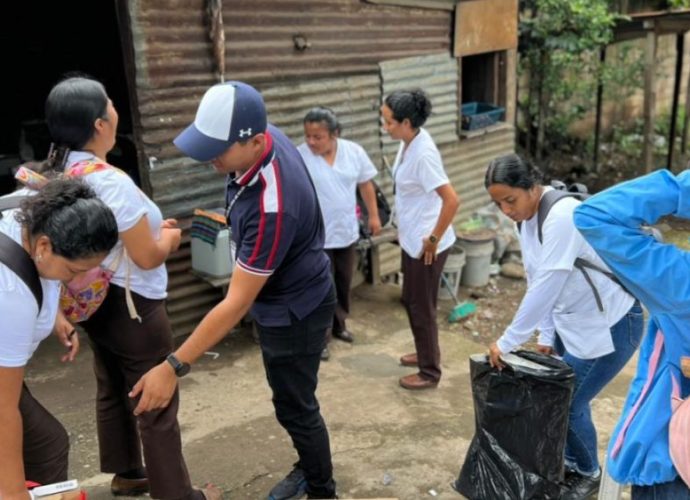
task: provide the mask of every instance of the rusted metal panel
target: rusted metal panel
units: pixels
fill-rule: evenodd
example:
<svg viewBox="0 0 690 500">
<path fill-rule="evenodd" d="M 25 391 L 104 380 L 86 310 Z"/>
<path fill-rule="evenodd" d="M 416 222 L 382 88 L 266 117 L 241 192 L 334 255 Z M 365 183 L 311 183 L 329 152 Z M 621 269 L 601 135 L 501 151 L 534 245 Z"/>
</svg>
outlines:
<svg viewBox="0 0 690 500">
<path fill-rule="evenodd" d="M 459 3 L 455 15 L 455 25 L 454 56 L 459 57 L 511 49 L 515 49 L 517 45 L 518 0 L 474 0 Z"/>
<path fill-rule="evenodd" d="M 250 82 L 265 94 L 270 119 L 283 128 L 297 142 L 301 141 L 301 122 L 304 114 L 311 105 L 322 104 L 335 108 L 344 124 L 343 136 L 363 145 L 376 164 L 380 164 L 381 148 L 378 130 L 378 108 L 380 104 L 380 85 L 378 63 L 385 60 L 451 50 L 452 13 L 448 11 L 373 5 L 357 0 L 222 0 L 222 12 L 225 40 L 225 78 Z M 194 208 L 215 208 L 223 205 L 223 179 L 208 165 L 203 165 L 183 156 L 172 144 L 174 137 L 192 121 L 202 94 L 217 80 L 206 0 L 128 0 L 127 5 L 130 18 L 140 125 L 138 137 L 145 172 L 150 180 L 152 196 L 167 217 L 189 218 Z M 176 334 L 187 333 L 220 298 L 220 292 L 190 273 L 188 243 L 169 262 L 170 287 L 169 309 Z"/>
<path fill-rule="evenodd" d="M 380 142 L 378 138 L 380 97 L 380 81 L 378 75 L 363 75 L 305 81 L 289 84 L 281 84 L 268 87 L 262 91 L 269 117 L 269 121 L 280 127 L 296 145 L 303 143 L 303 119 L 307 111 L 314 106 L 325 106 L 331 108 L 336 114 L 342 127 L 341 136 L 360 144 L 367 152 L 375 164 L 379 164 L 381 155 Z"/>
<path fill-rule="evenodd" d="M 433 9 L 439 9 L 451 11 L 454 10 L 455 6 L 460 0 L 364 0 L 369 3 L 387 5 L 395 5 L 405 7 L 409 7 Z"/>
<path fill-rule="evenodd" d="M 484 175 L 489 162 L 496 157 L 515 152 L 515 134 L 513 126 L 506 126 L 503 128 L 475 137 L 464 139 L 458 143 L 441 146 L 440 150 L 449 179 L 460 198 L 461 206 L 453 222 L 456 227 L 463 220 L 467 219 L 474 211 L 491 201 L 484 187 Z"/>
<path fill-rule="evenodd" d="M 458 142 L 458 123 L 459 119 L 458 104 L 458 61 L 446 52 L 438 54 L 406 58 L 383 62 L 380 65 L 382 84 L 383 98 L 395 90 L 411 89 L 420 88 L 426 92 L 432 104 L 432 113 L 424 126 L 429 132 L 437 145 L 453 144 Z M 399 142 L 391 140 L 386 133 L 382 131 L 381 136 L 383 153 L 392 165 L 399 146 Z"/>
<path fill-rule="evenodd" d="M 348 74 L 376 73 L 378 61 L 450 49 L 450 35 L 452 27 L 452 13 L 448 11 L 373 5 L 356 0 L 225 0 L 221 6 L 225 33 L 225 78 L 251 82 L 303 79 Z M 144 56 L 137 59 L 137 80 L 140 87 L 168 88 L 179 85 L 192 86 L 214 82 L 213 44 L 209 36 L 210 27 L 205 0 L 131 0 L 130 11 L 135 27 L 133 31 L 136 52 Z"/>
<path fill-rule="evenodd" d="M 191 273 L 191 253 L 189 237 L 190 218 L 181 221 L 183 228 L 183 241 L 179 250 L 172 255 L 166 263 L 169 277 L 167 309 L 175 335 L 184 335 L 190 333 L 208 311 L 222 299 L 222 290 L 212 286 Z"/>
</svg>

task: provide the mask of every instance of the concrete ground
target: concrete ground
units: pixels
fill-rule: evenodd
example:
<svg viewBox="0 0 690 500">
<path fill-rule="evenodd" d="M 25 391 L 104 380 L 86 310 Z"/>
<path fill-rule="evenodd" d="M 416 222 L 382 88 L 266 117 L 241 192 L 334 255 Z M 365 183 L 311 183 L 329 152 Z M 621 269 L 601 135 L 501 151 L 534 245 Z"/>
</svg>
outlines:
<svg viewBox="0 0 690 500">
<path fill-rule="evenodd" d="M 499 278 L 477 301 L 480 313 L 470 323 L 449 325 L 445 320 L 453 303 L 445 301 L 440 304 L 439 319 L 444 375 L 436 391 L 410 392 L 399 387 L 397 378 L 413 371 L 398 365 L 399 356 L 414 349 L 405 313 L 400 303 L 400 289 L 397 285 L 361 286 L 353 290 L 354 302 L 349 327 L 357 336 L 353 345 L 334 340 L 331 344 L 331 360 L 321 365 L 318 395 L 330 433 L 336 477 L 340 498 L 456 499 L 461 497 L 448 486 L 458 473 L 474 431 L 473 408 L 470 389 L 468 355 L 485 351 L 488 340 L 496 338 L 514 311 L 524 290 L 524 282 Z M 258 347 L 247 331 L 235 331 L 214 349 L 218 356 L 205 356 L 181 382 L 182 394 L 180 416 L 185 455 L 194 483 L 201 485 L 211 481 L 225 490 L 227 499 L 263 499 L 272 486 L 288 472 L 296 457 L 285 431 L 276 423 Z M 64 365 L 58 360 L 61 350 L 51 338 L 41 345 L 28 370 L 27 383 L 37 398 L 64 423 L 72 442 L 70 476 L 79 480 L 93 500 L 110 498 L 108 475 L 99 472 L 94 405 L 95 384 L 91 368 L 92 354 L 86 345 L 74 365 Z M 634 368 L 632 362 L 593 403 L 602 451 L 618 416 Z"/>
</svg>

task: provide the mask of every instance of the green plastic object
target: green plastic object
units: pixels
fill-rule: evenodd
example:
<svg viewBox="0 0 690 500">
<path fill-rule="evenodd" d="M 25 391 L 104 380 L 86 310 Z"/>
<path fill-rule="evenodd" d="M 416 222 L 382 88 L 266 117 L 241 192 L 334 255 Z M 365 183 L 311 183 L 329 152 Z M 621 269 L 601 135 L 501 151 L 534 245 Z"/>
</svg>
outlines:
<svg viewBox="0 0 690 500">
<path fill-rule="evenodd" d="M 465 301 L 460 303 L 454 307 L 449 316 L 448 319 L 449 322 L 456 322 L 466 318 L 471 315 L 477 312 L 477 308 L 474 303 Z"/>
</svg>

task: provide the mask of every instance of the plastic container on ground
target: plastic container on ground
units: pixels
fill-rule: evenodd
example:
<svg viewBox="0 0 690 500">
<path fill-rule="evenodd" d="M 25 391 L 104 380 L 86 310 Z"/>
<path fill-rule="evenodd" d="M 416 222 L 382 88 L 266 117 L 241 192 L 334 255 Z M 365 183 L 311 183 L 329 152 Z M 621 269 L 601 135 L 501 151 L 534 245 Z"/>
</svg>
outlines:
<svg viewBox="0 0 690 500">
<path fill-rule="evenodd" d="M 480 287 L 489 284 L 491 265 L 491 259 L 494 249 L 494 240 L 497 234 L 493 230 L 484 228 L 472 231 L 458 233 L 457 245 L 464 249 L 465 253 L 465 264 L 462 271 L 461 285 L 471 287 Z"/>
<path fill-rule="evenodd" d="M 439 284 L 439 291 L 438 298 L 444 300 L 448 300 L 457 295 L 461 279 L 463 268 L 466 261 L 464 249 L 456 243 L 451 249 L 444 265 L 443 272 L 453 292 L 453 296 L 441 280 Z"/>
</svg>

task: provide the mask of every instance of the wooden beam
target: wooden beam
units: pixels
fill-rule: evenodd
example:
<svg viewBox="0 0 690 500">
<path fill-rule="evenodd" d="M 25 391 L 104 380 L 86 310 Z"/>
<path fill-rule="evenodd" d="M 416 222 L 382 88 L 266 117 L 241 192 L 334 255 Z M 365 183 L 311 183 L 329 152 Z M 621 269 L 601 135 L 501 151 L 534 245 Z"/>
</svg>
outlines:
<svg viewBox="0 0 690 500">
<path fill-rule="evenodd" d="M 685 111 L 683 128 L 681 142 L 681 153 L 685 155 L 687 148 L 688 134 L 688 130 L 690 123 L 690 72 L 688 76 L 685 100 Z"/>
<path fill-rule="evenodd" d="M 602 113 L 603 91 L 603 81 L 600 76 L 597 86 L 596 106 L 594 141 L 593 162 L 593 167 L 595 172 L 598 172 L 598 162 L 601 128 Z M 605 46 L 600 49 L 600 69 L 602 69 L 605 64 L 607 47 Z"/>
<path fill-rule="evenodd" d="M 676 63 L 672 104 L 671 113 L 671 118 L 667 159 L 667 168 L 673 172 L 673 159 L 675 147 L 676 128 L 676 124 L 678 112 L 680 88 L 680 84 L 682 76 L 684 53 L 684 34 L 680 33 L 676 35 Z"/>
<path fill-rule="evenodd" d="M 657 34 L 652 30 L 647 33 L 646 39 L 645 54 L 644 88 L 644 101 L 643 105 L 644 109 L 643 113 L 644 119 L 643 146 L 643 160 L 646 172 L 652 172 L 654 164 L 653 160 L 654 146 L 654 129 L 655 107 L 656 95 L 655 84 L 656 62 Z"/>
</svg>

